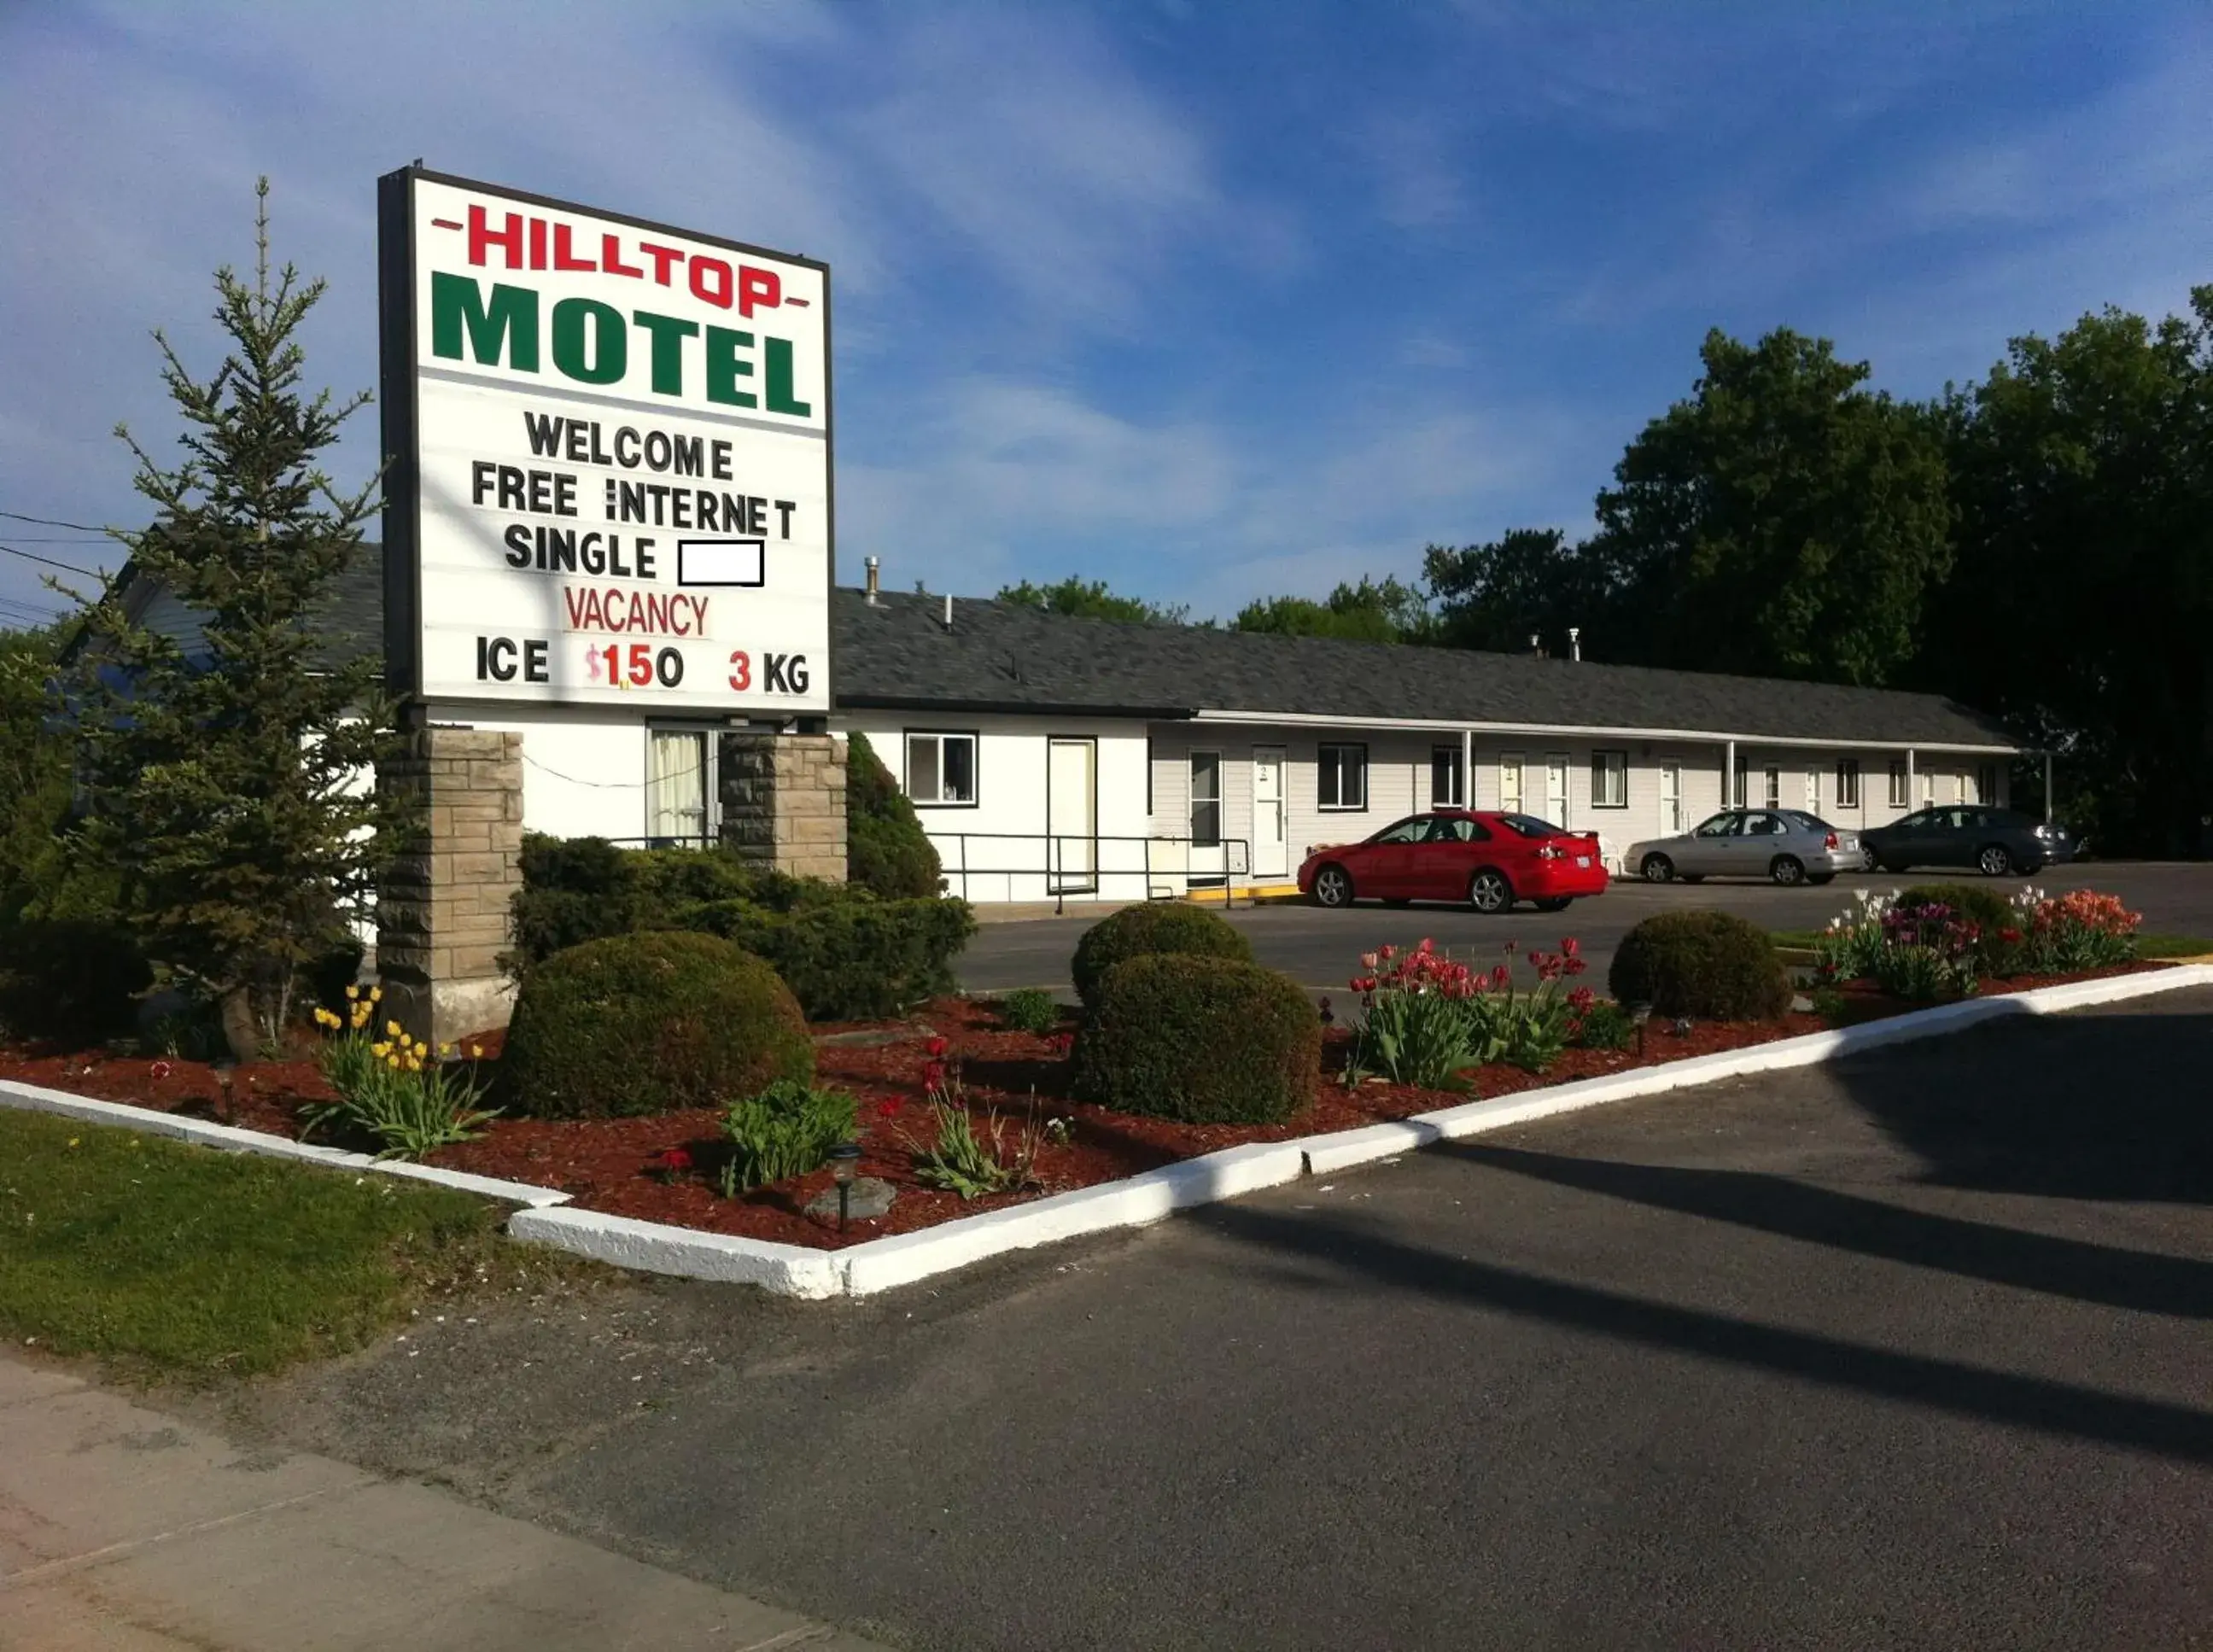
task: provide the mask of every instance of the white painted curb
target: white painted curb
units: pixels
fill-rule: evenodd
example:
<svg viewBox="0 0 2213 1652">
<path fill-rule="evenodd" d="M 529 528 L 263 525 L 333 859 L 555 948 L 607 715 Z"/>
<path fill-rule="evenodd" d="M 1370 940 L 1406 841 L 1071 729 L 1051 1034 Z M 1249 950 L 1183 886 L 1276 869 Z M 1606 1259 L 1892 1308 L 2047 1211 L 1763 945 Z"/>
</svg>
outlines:
<svg viewBox="0 0 2213 1652">
<path fill-rule="evenodd" d="M 547 1244 L 616 1265 L 648 1271 L 723 1282 L 756 1284 L 775 1294 L 816 1300 L 841 1294 L 844 1287 L 841 1253 L 722 1234 L 576 1209 L 534 1209 L 518 1211 L 508 1222 L 508 1232 L 516 1239 Z"/>
<path fill-rule="evenodd" d="M 1868 1023 L 1446 1108 L 1399 1121 L 1283 1142 L 1230 1148 L 1132 1177 L 834 1251 L 779 1244 L 567 1208 L 565 1193 L 387 1161 L 0 1080 L 0 1103 L 136 1128 L 216 1147 L 433 1180 L 526 1205 L 508 1221 L 509 1234 L 625 1267 L 691 1277 L 756 1284 L 776 1294 L 814 1300 L 884 1291 L 997 1255 L 1088 1234 L 1159 1221 L 1175 1210 L 1399 1155 L 1420 1147 L 1578 1109 L 1747 1075 L 1800 1067 L 2015 1015 L 2050 1014 L 2213 984 L 2213 964 L 2200 963 L 1975 999 Z"/>
<path fill-rule="evenodd" d="M 505 1202 L 536 1208 L 567 1203 L 570 1196 L 557 1190 L 422 1165 L 390 1161 L 231 1126 L 218 1125 L 162 1111 L 106 1101 L 11 1081 L 0 1081 L 0 1106 L 52 1113 L 92 1124 L 125 1128 L 216 1149 L 430 1182 Z"/>
</svg>

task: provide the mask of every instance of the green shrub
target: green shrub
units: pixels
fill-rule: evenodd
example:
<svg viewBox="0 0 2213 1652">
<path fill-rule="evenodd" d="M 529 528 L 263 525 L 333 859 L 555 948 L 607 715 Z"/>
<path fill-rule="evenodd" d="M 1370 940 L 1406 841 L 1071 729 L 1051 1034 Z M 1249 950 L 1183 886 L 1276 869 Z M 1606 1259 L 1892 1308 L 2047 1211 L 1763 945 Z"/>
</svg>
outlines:
<svg viewBox="0 0 2213 1652">
<path fill-rule="evenodd" d="M 850 1093 L 817 1088 L 796 1079 L 779 1079 L 731 1106 L 724 1121 L 733 1149 L 721 1180 L 724 1196 L 808 1173 L 827 1162 L 831 1149 L 853 1137 L 857 1105 Z"/>
<path fill-rule="evenodd" d="M 1024 988 L 1006 992 L 993 1001 L 993 1008 L 1001 1023 L 1009 1029 L 1039 1035 L 1050 1034 L 1060 1025 L 1061 1007 L 1050 992 L 1036 988 Z"/>
<path fill-rule="evenodd" d="M 501 1064 L 503 1085 L 516 1111 L 546 1118 L 611 1117 L 722 1105 L 732 1097 L 756 1094 L 780 1077 L 805 1081 L 813 1076 L 813 1051 L 798 1005 L 769 966 L 716 936 L 655 931 L 590 941 L 534 965 L 524 974 Z"/>
<path fill-rule="evenodd" d="M 1626 1050 L 1634 1039 L 1635 1026 L 1627 1011 L 1620 1004 L 1611 1000 L 1600 999 L 1593 1002 L 1576 1016 L 1571 1025 L 1570 1039 L 1576 1047 L 1605 1051 Z"/>
<path fill-rule="evenodd" d="M 887 899 L 932 898 L 942 891 L 942 863 L 914 808 L 864 735 L 856 732 L 847 738 L 847 881 Z"/>
<path fill-rule="evenodd" d="M 1321 1027 L 1318 1013 L 1300 987 L 1285 975 L 1233 958 L 1155 953 L 1119 962 L 1097 984 L 1076 1050 L 1075 1081 L 1079 1095 L 1110 1108 L 1198 1123 L 1271 1123 L 1289 1119 L 1309 1105 L 1319 1071 Z"/>
<path fill-rule="evenodd" d="M 512 965 L 519 973 L 552 954 L 605 936 L 654 930 L 689 930 L 722 936 L 769 961 L 791 986 L 810 1019 L 863 1019 L 896 1013 L 911 1003 L 953 990 L 952 964 L 974 930 L 973 913 L 965 902 L 933 898 L 882 899 L 866 887 L 781 875 L 720 850 L 625 850 L 600 839 L 563 839 L 527 838 L 521 860 L 525 887 L 514 903 Z"/>
<path fill-rule="evenodd" d="M 803 905 L 783 912 L 745 900 L 708 901 L 676 914 L 680 927 L 722 936 L 767 961 L 788 984 L 808 1019 L 839 1021 L 881 1018 L 954 988 L 952 964 L 975 930 L 973 913 L 966 902 L 948 899 L 879 900 L 861 891 L 839 899 Z"/>
<path fill-rule="evenodd" d="M 137 997 L 152 986 L 152 972 L 136 941 L 119 925 L 88 919 L 30 920 L 0 928 L 0 1024 L 15 1038 L 74 1045 L 94 1045 L 129 1033 L 134 1025 Z"/>
<path fill-rule="evenodd" d="M 1902 890 L 1892 903 L 1893 907 L 1903 909 L 1942 905 L 1990 933 L 2020 924 L 2021 918 L 2006 895 L 1994 887 L 1963 883 L 1914 885 Z"/>
<path fill-rule="evenodd" d="M 1617 952 L 1608 977 L 1612 996 L 1621 1003 L 1649 1003 L 1659 1015 L 1724 1020 L 1767 1020 L 1780 1017 L 1787 1010 L 1792 992 L 1786 972 L 1766 932 L 1740 917 L 1716 910 L 1666 912 L 1641 921 L 1627 934 Z"/>
<path fill-rule="evenodd" d="M 1251 963 L 1253 954 L 1247 937 L 1218 915 L 1203 908 L 1174 902 L 1157 902 L 1128 906 L 1100 920 L 1081 936 L 1070 963 L 1075 990 L 1087 1006 L 1093 1003 L 1104 976 L 1118 964 L 1141 955 L 1160 954 L 1199 955 Z"/>
</svg>

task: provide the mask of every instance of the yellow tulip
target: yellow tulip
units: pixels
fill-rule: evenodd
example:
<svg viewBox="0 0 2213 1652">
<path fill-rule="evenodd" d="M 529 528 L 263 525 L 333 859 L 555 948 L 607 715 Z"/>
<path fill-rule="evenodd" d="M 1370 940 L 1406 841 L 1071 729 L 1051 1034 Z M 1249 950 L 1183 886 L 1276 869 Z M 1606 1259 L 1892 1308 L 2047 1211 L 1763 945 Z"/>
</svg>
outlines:
<svg viewBox="0 0 2213 1652">
<path fill-rule="evenodd" d="M 403 1027 L 395 1021 L 388 1021 L 385 1029 L 388 1036 L 397 1039 L 404 1036 Z"/>
<path fill-rule="evenodd" d="M 388 1041 L 378 1041 L 371 1045 L 371 1054 L 379 1058 L 383 1058 L 390 1053 L 392 1047 Z"/>
<path fill-rule="evenodd" d="M 483 1047 L 479 1045 L 473 1044 L 469 1046 L 469 1054 L 472 1059 L 481 1059 L 484 1053 Z"/>
<path fill-rule="evenodd" d="M 387 1057 L 387 1064 L 392 1069 L 396 1070 L 399 1069 L 401 1065 L 399 1058 L 396 1056 Z"/>
<path fill-rule="evenodd" d="M 348 984 L 344 990 L 344 996 L 351 1000 L 358 998 L 360 990 L 358 984 Z"/>
<path fill-rule="evenodd" d="M 369 998 L 371 1002 L 380 1001 L 382 996 L 381 985 L 372 987 L 369 995 Z"/>
</svg>

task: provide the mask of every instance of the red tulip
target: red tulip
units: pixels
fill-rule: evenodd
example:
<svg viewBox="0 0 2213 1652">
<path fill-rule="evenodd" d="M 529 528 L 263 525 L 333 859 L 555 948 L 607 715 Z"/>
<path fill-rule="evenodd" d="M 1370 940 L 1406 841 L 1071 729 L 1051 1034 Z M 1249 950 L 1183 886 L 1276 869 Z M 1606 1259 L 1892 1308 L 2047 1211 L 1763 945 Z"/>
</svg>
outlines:
<svg viewBox="0 0 2213 1652">
<path fill-rule="evenodd" d="M 943 1088 L 947 1075 L 946 1064 L 941 1061 L 931 1061 L 924 1067 L 923 1079 L 926 1090 L 936 1091 Z"/>
<path fill-rule="evenodd" d="M 1575 937 L 1566 937 L 1562 940 L 1560 950 L 1564 955 L 1571 958 L 1578 956 L 1580 952 L 1580 942 Z"/>
<path fill-rule="evenodd" d="M 171 1063 L 167 1060 L 156 1060 L 150 1064 L 149 1076 L 155 1080 L 162 1080 L 169 1076 L 174 1070 Z"/>
<path fill-rule="evenodd" d="M 943 1036 L 933 1036 L 925 1042 L 925 1052 L 932 1058 L 940 1058 L 945 1054 L 948 1047 L 948 1040 Z"/>
<path fill-rule="evenodd" d="M 880 1119 L 895 1119 L 903 1112 L 905 1102 L 896 1098 L 891 1098 L 880 1102 L 875 1109 L 876 1114 Z"/>
<path fill-rule="evenodd" d="M 660 1156 L 661 1166 L 665 1171 L 674 1172 L 687 1170 L 692 1167 L 693 1161 L 687 1149 L 679 1147 L 665 1150 Z"/>
</svg>

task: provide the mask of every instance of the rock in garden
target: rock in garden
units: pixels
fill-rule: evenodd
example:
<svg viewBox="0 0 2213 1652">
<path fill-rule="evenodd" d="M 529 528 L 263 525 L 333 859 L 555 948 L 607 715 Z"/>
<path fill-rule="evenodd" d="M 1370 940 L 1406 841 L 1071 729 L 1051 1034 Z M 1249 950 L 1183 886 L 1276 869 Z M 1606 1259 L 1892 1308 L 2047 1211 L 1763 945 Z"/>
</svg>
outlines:
<svg viewBox="0 0 2213 1652">
<path fill-rule="evenodd" d="M 859 1177 L 850 1184 L 846 1211 L 850 1219 L 875 1219 L 887 1215 L 896 1196 L 896 1188 L 888 1181 L 875 1177 Z M 807 1215 L 834 1221 L 839 1214 L 839 1194 L 834 1185 L 816 1196 L 805 1208 Z"/>
</svg>

